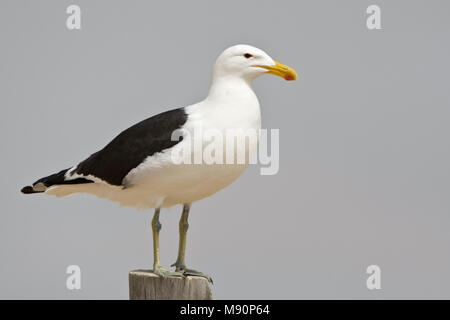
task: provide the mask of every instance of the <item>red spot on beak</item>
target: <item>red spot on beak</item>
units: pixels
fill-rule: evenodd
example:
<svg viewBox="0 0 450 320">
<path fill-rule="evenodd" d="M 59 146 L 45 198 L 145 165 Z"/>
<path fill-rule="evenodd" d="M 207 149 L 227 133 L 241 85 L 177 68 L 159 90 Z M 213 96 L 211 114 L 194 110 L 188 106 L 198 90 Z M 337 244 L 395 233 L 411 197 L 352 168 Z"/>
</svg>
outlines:
<svg viewBox="0 0 450 320">
<path fill-rule="evenodd" d="M 289 81 L 294 80 L 294 77 L 290 75 L 285 75 L 284 79 L 285 77 L 285 80 Z"/>
</svg>

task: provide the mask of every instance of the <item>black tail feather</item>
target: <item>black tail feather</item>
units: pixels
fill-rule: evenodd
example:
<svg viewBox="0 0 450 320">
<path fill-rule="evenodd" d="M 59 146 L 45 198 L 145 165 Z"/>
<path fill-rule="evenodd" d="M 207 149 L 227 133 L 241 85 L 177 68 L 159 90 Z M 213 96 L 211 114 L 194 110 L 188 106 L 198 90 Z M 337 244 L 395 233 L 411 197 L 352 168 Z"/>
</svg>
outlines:
<svg viewBox="0 0 450 320">
<path fill-rule="evenodd" d="M 70 169 L 64 169 L 59 172 L 42 178 L 34 182 L 32 186 L 26 186 L 21 189 L 21 192 L 25 194 L 40 193 L 44 192 L 46 187 L 47 188 L 54 185 L 74 184 L 91 183 L 95 182 L 84 178 L 79 178 L 68 180 L 65 179 L 65 173 Z M 40 187 L 36 190 L 35 186 L 40 183 Z"/>
</svg>

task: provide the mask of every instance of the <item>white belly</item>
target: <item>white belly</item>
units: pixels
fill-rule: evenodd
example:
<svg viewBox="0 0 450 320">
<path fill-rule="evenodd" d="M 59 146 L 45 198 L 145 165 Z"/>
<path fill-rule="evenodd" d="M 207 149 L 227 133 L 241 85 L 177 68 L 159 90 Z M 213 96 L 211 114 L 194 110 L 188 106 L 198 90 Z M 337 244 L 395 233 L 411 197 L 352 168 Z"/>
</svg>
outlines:
<svg viewBox="0 0 450 320">
<path fill-rule="evenodd" d="M 161 173 L 153 173 L 152 177 L 138 185 L 133 186 L 129 189 L 135 188 L 144 190 L 150 194 L 161 197 L 156 201 L 162 201 L 161 207 L 169 207 L 178 204 L 189 203 L 197 201 L 209 196 L 221 190 L 236 180 L 244 171 L 247 165 L 227 165 L 180 165 L 172 167 L 167 170 L 162 170 Z"/>
</svg>

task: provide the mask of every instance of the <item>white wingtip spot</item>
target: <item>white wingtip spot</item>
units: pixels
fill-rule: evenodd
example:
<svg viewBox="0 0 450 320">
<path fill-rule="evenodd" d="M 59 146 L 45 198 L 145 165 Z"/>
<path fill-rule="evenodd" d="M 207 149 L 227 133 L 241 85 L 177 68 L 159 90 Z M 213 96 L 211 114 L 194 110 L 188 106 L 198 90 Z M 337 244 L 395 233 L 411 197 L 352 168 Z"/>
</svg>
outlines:
<svg viewBox="0 0 450 320">
<path fill-rule="evenodd" d="M 39 192 L 43 192 L 48 188 L 43 184 L 45 183 L 40 182 L 38 183 L 33 186 L 33 190 Z"/>
</svg>

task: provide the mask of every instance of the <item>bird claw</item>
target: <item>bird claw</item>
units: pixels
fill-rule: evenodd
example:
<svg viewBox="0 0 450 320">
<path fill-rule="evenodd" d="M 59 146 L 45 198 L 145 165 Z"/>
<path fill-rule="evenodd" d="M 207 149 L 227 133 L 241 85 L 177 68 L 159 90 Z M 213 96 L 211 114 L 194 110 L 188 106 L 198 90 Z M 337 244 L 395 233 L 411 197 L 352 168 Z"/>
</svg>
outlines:
<svg viewBox="0 0 450 320">
<path fill-rule="evenodd" d="M 186 276 L 194 276 L 206 278 L 212 285 L 213 283 L 213 282 L 212 278 L 208 275 L 204 273 L 191 269 L 184 269 L 186 270 L 182 273 Z"/>
<path fill-rule="evenodd" d="M 179 262 L 175 262 L 175 263 L 170 266 L 172 267 L 176 267 L 175 272 L 181 272 L 185 277 L 189 276 L 193 276 L 202 277 L 206 279 L 212 284 L 213 284 L 213 282 L 212 278 L 208 275 L 202 272 L 193 269 L 189 269 L 185 267 L 187 266 L 177 263 Z"/>
</svg>

